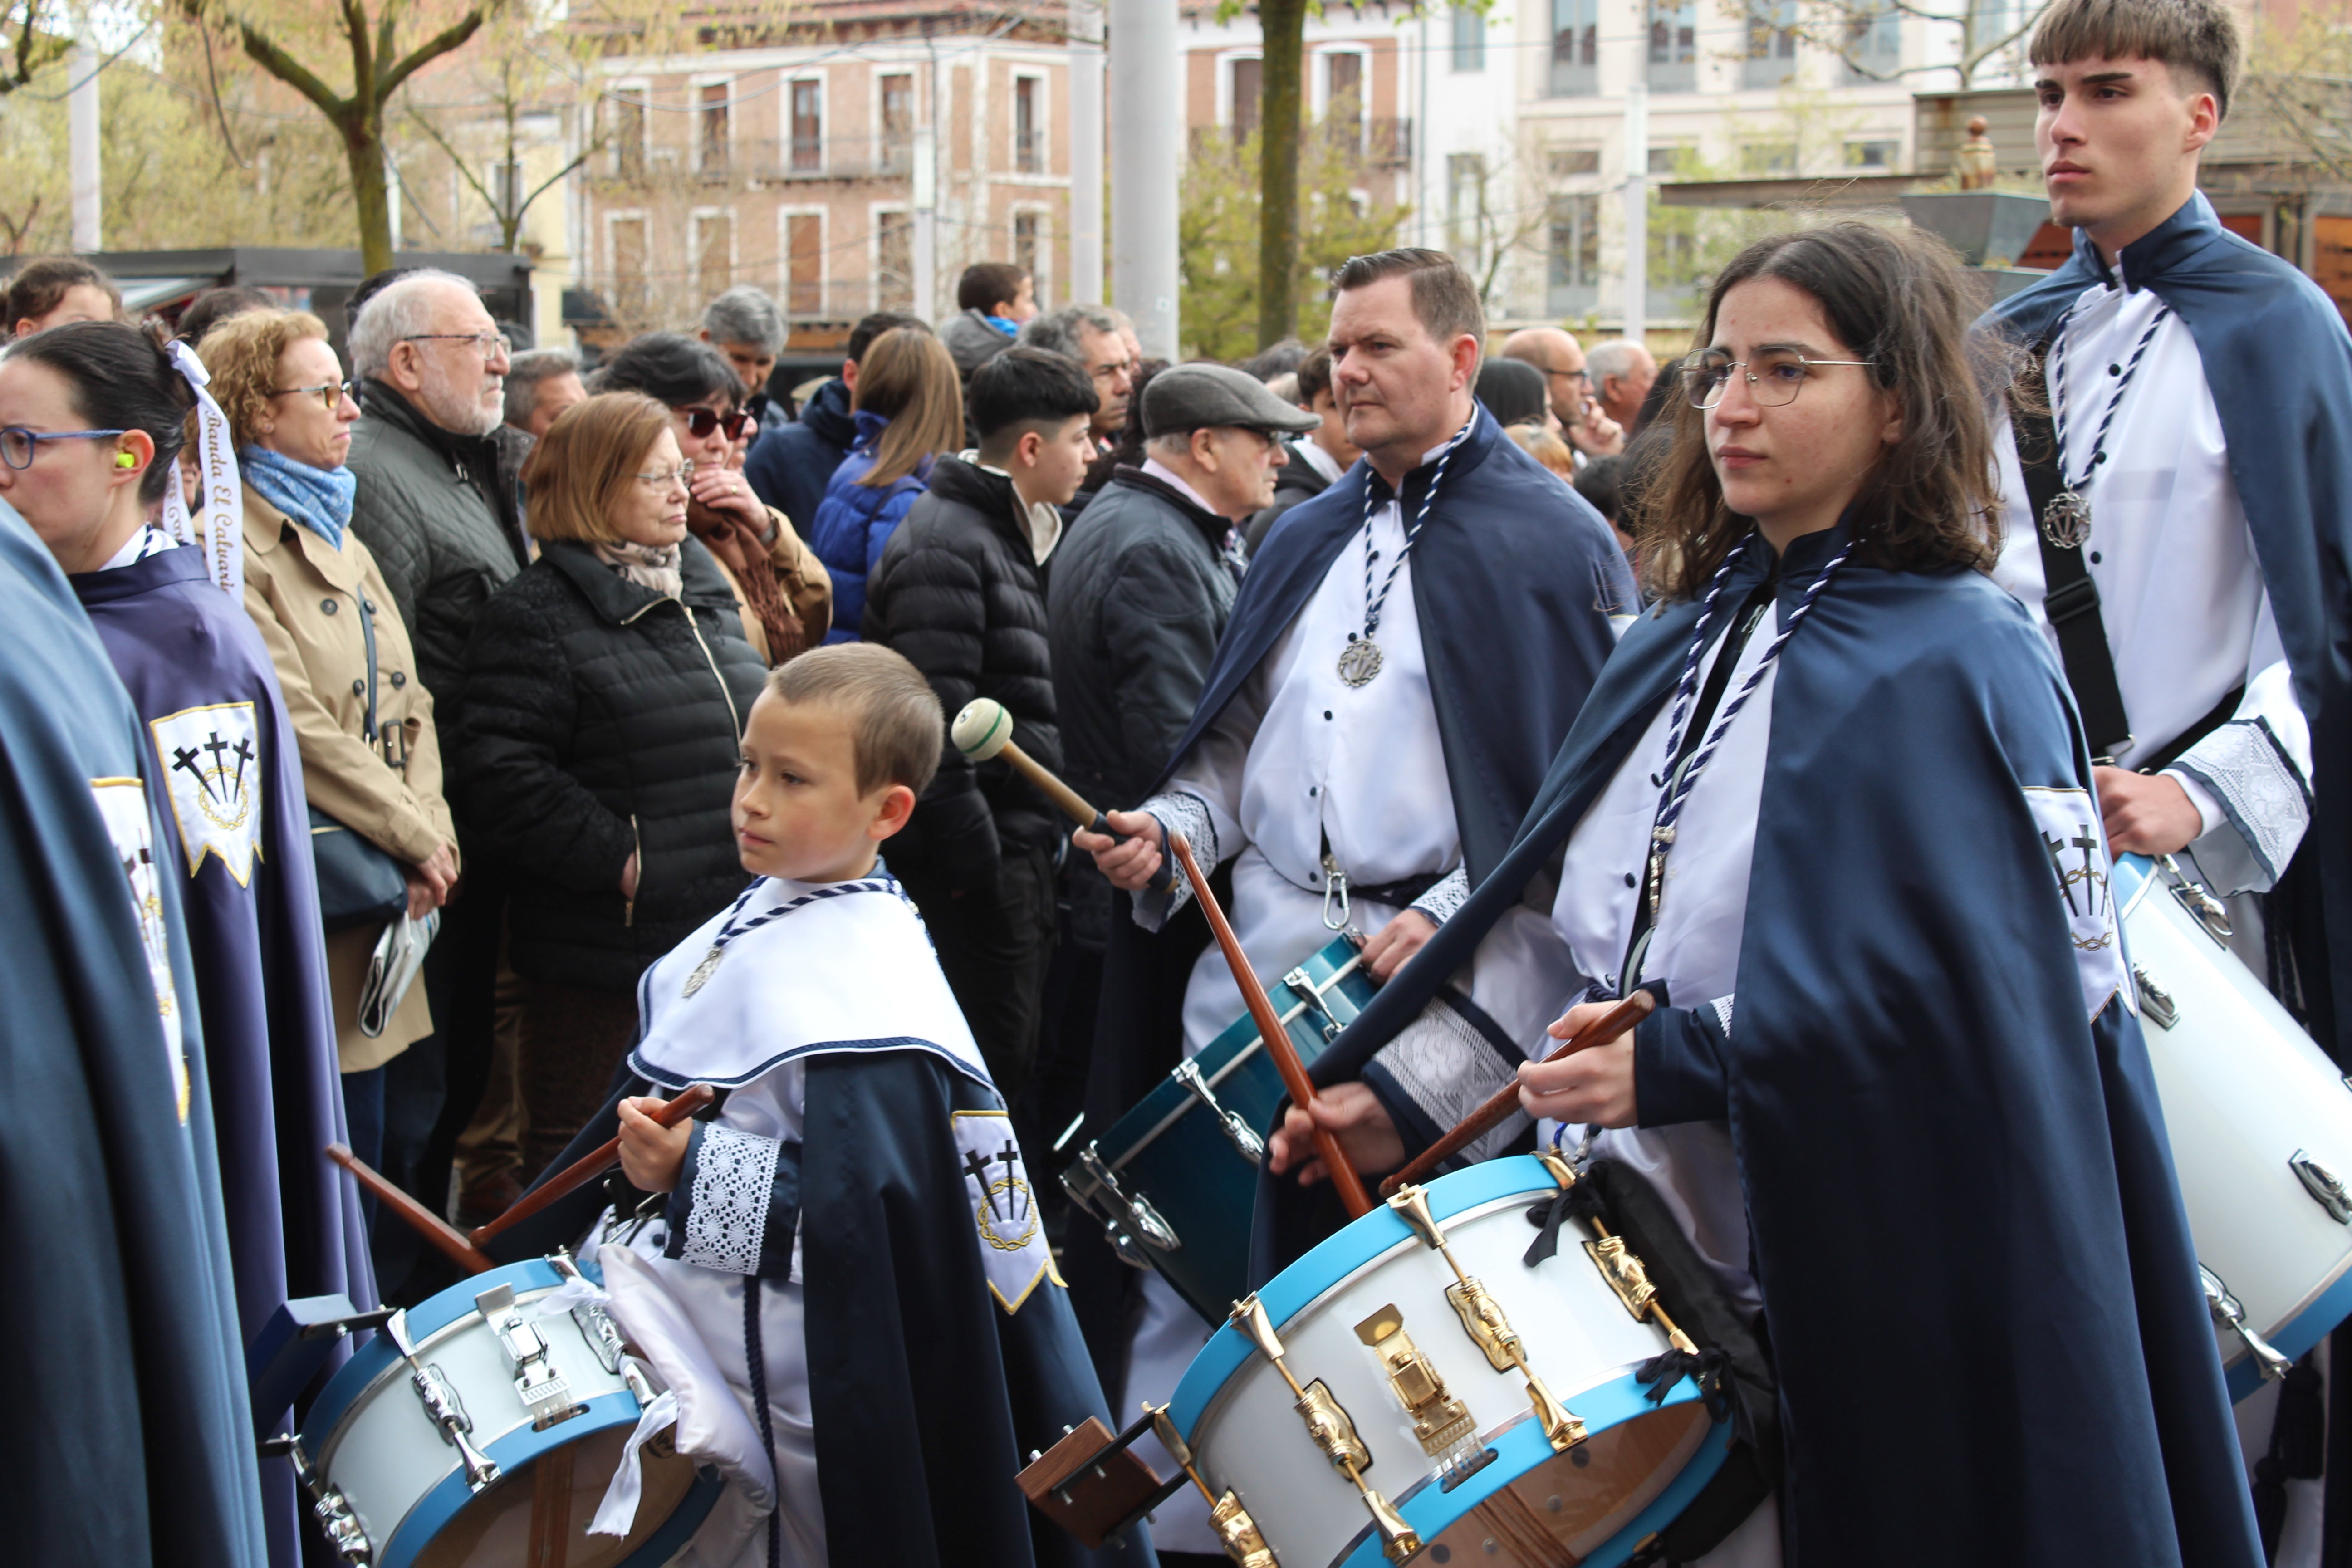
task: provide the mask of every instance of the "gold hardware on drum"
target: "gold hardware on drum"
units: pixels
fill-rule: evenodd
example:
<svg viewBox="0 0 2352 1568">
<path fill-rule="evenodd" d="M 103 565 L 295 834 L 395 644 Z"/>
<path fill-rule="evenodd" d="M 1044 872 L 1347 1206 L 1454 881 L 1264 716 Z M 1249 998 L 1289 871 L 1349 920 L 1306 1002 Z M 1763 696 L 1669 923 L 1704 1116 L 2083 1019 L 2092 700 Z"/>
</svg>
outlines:
<svg viewBox="0 0 2352 1568">
<path fill-rule="evenodd" d="M 1445 1292 L 1466 1332 L 1497 1373 L 1516 1370 L 1524 1381 L 1533 1412 L 1555 1452 L 1563 1452 L 1586 1439 L 1586 1426 L 1581 1419 L 1560 1405 L 1528 1363 L 1519 1336 L 1511 1329 L 1500 1307 L 1480 1281 L 1464 1270 L 1430 1211 L 1424 1187 L 1407 1184 L 1387 1198 L 1388 1206 L 1402 1217 L 1423 1243 L 1444 1258 L 1457 1279 Z"/>
<path fill-rule="evenodd" d="M 1696 1347 L 1670 1318 L 1647 1277 L 1645 1267 L 1595 1217 L 1586 1221 L 1596 1233 L 1596 1240 L 1585 1246 L 1603 1279 L 1637 1321 L 1651 1321 L 1666 1332 L 1675 1349 L 1695 1355 Z M 1563 1191 L 1574 1186 L 1578 1178 L 1567 1161 L 1555 1152 L 1540 1150 L 1537 1157 Z M 1603 1249 L 1607 1250 L 1610 1261 L 1604 1261 Z"/>
<path fill-rule="evenodd" d="M 1450 1394 L 1441 1374 L 1404 1331 L 1402 1313 L 1391 1304 L 1384 1306 L 1355 1327 L 1359 1338 L 1378 1354 L 1391 1389 L 1413 1422 L 1415 1436 L 1427 1455 L 1449 1460 L 1448 1470 L 1460 1467 L 1453 1453 L 1475 1438 L 1474 1420 L 1466 1407 Z"/>
<path fill-rule="evenodd" d="M 1241 1505 L 1235 1493 L 1229 1489 L 1211 1506 L 1210 1522 L 1227 1555 L 1242 1568 L 1278 1568 L 1277 1561 L 1253 1519 Z"/>
<path fill-rule="evenodd" d="M 1361 1477 L 1372 1459 L 1351 1418 L 1319 1378 L 1303 1386 L 1285 1363 L 1283 1347 L 1258 1297 L 1254 1293 L 1234 1305 L 1231 1320 L 1282 1376 L 1296 1396 L 1296 1408 L 1307 1425 L 1311 1440 L 1356 1488 L 1381 1538 L 1384 1556 L 1401 1565 L 1422 1549 L 1421 1538 L 1380 1492 L 1367 1485 Z"/>
</svg>

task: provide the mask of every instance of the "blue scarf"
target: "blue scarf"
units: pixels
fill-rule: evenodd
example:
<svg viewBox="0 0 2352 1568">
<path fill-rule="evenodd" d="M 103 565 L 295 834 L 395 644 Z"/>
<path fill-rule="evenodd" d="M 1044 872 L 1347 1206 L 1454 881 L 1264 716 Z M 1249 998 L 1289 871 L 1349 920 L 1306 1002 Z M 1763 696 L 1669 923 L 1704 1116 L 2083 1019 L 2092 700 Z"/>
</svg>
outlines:
<svg viewBox="0 0 2352 1568">
<path fill-rule="evenodd" d="M 238 453 L 241 477 L 266 500 L 339 550 L 352 513 L 356 484 L 355 477 L 346 466 L 325 471 L 260 447 L 245 447 Z"/>
<path fill-rule="evenodd" d="M 984 314 L 982 319 L 990 326 L 1009 337 L 1017 337 L 1022 324 L 1007 318 Z"/>
</svg>

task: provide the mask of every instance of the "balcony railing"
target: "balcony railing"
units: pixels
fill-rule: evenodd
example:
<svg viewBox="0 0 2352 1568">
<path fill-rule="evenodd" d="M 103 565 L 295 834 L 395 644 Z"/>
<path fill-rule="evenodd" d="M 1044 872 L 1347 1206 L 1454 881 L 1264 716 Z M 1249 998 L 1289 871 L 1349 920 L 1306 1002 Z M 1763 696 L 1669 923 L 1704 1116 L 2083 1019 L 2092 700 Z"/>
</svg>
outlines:
<svg viewBox="0 0 2352 1568">
<path fill-rule="evenodd" d="M 1318 130 L 1345 139 L 1350 132 L 1364 165 L 1370 168 L 1401 168 L 1409 166 L 1413 156 L 1412 121 L 1410 116 L 1324 122 Z M 1195 154 L 1233 148 L 1240 139 L 1230 126 L 1195 126 L 1191 132 L 1191 146 Z"/>
<path fill-rule="evenodd" d="M 782 138 L 740 138 L 725 148 L 654 145 L 640 159 L 622 156 L 596 177 L 624 184 L 658 183 L 683 177 L 701 184 L 753 185 L 807 181 L 903 180 L 913 172 L 912 137 L 900 134 L 877 137 L 790 136 Z"/>
</svg>

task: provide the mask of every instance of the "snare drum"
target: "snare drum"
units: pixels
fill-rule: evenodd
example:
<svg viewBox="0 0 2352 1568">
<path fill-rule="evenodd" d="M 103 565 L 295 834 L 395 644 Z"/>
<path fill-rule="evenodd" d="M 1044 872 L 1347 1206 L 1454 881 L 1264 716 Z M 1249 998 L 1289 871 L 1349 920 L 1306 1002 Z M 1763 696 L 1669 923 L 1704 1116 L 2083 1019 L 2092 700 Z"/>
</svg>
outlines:
<svg viewBox="0 0 2352 1568">
<path fill-rule="evenodd" d="M 1211 1322 L 1218 1321 L 1246 1288 L 1248 1246 L 1263 1140 L 1286 1093 L 1253 1019 L 1244 1014 L 1079 1153 L 1061 1180 L 1077 1205 L 1105 1225 L 1113 1247 L 1131 1264 L 1156 1268 L 1183 1299 Z M 1310 1063 L 1370 999 L 1375 990 L 1352 941 L 1336 939 L 1268 989 L 1302 1062 Z"/>
<path fill-rule="evenodd" d="M 626 1537 L 585 1534 L 653 1390 L 606 1315 L 591 1300 L 545 1317 L 530 1309 L 583 1270 L 562 1255 L 496 1268 L 438 1294 L 388 1324 L 334 1376 L 310 1412 L 292 1457 L 313 1499 L 313 1510 L 347 1563 L 378 1568 L 499 1568 L 542 1561 L 542 1542 L 559 1531 L 564 1568 L 658 1568 L 681 1550 L 715 1502 L 724 1482 L 669 1449 L 659 1434 L 641 1450 L 642 1487 L 635 1526 Z M 421 1372 L 396 1347 L 404 1336 Z"/>
<path fill-rule="evenodd" d="M 1566 1563 L 1609 1568 L 1678 1515 L 1721 1467 L 1730 1437 L 1686 1377 L 1654 1405 L 1634 1371 L 1670 1347 L 1665 1329 L 1634 1314 L 1602 1267 L 1610 1244 L 1562 1244 L 1556 1255 L 1529 1268 L 1522 1260 L 1533 1236 L 1525 1211 L 1558 1190 L 1541 1160 L 1522 1154 L 1482 1163 L 1420 1188 L 1430 1228 L 1392 1203 L 1354 1221 L 1283 1271 L 1218 1331 L 1187 1371 L 1166 1414 L 1202 1486 L 1219 1500 L 1211 1515 L 1238 1561 L 1260 1542 L 1284 1568 L 1367 1567 L 1386 1562 L 1538 1568 Z M 1246 1331 L 1250 1308 L 1263 1310 L 1263 1332 Z"/>
<path fill-rule="evenodd" d="M 2115 888 L 2171 1149 L 2216 1325 L 2232 1399 L 2242 1399 L 2306 1351 L 2352 1311 L 2352 1096 L 2339 1070 L 2224 942 L 2221 908 L 2176 870 L 2129 854 L 2115 862 Z"/>
</svg>

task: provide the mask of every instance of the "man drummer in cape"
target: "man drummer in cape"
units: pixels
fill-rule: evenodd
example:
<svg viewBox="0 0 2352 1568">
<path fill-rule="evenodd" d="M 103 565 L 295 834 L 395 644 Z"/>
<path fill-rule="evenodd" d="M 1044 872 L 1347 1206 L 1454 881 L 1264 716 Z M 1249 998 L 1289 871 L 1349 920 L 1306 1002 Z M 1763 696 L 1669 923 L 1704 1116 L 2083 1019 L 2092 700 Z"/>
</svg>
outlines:
<svg viewBox="0 0 2352 1568">
<path fill-rule="evenodd" d="M 2235 20 L 2222 0 L 2058 0 L 2041 17 L 2029 51 L 2040 103 L 2036 139 L 2054 221 L 2075 231 L 2074 258 L 2048 280 L 2002 303 L 1982 323 L 2039 357 L 2049 414 L 2015 419 L 1997 440 L 2005 534 L 1993 578 L 2024 603 L 2061 656 L 2093 749 L 2100 805 L 2115 851 L 2169 856 L 2230 905 L 2234 948 L 2341 1064 L 2352 1044 L 2352 729 L 2342 723 L 2352 534 L 2352 341 L 2331 300 L 2288 262 L 2224 230 L 2197 184 L 2200 156 L 2228 112 L 2242 56 Z M 2242 1406 L 2240 1424 L 2266 1537 L 2279 1563 L 2318 1563 L 2318 1381 L 2308 1368 Z M 2352 1482 L 2352 1445 L 2329 1443 L 2330 1489 Z"/>
<path fill-rule="evenodd" d="M 1636 600 L 1615 540 L 1597 513 L 1517 448 L 1473 399 L 1485 323 L 1475 284 L 1440 252 L 1404 249 L 1352 258 L 1336 273 L 1330 335 L 1335 395 L 1363 460 L 1320 496 L 1291 511 L 1250 567 L 1193 719 L 1148 801 L 1109 817 L 1122 842 L 1080 830 L 1074 840 L 1132 900 L 1133 922 L 1114 920 L 1091 1108 L 1117 1113 L 1243 1014 L 1243 1001 L 1224 962 L 1186 911 L 1190 889 L 1150 890 L 1170 832 L 1187 837 L 1205 874 L 1227 868 L 1235 932 L 1260 976 L 1276 977 L 1346 931 L 1365 932 L 1364 962 L 1383 979 L 1429 939 L 1501 853 Z M 1554 940 L 1534 912 L 1499 926 L 1464 965 L 1428 1027 L 1478 1043 L 1507 1077 L 1555 1000 L 1518 983 L 1514 947 Z M 1127 1356 L 1094 1347 L 1123 1410 L 1166 1398 L 1209 1330 L 1154 1274 L 1126 1309 Z M 1393 1121 L 1433 1136 L 1468 1109 L 1484 1088 L 1431 1069 L 1422 1037 L 1409 1029 L 1365 1074 Z M 1219 1552 L 1202 1509 L 1188 1495 L 1159 1511 L 1153 1535 L 1163 1552 Z"/>
</svg>

